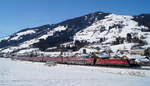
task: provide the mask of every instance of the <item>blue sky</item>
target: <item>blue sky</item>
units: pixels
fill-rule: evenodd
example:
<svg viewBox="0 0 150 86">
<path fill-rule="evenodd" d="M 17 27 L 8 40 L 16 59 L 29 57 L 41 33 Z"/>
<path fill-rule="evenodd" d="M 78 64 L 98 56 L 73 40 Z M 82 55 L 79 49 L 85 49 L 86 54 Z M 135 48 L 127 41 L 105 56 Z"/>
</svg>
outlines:
<svg viewBox="0 0 150 86">
<path fill-rule="evenodd" d="M 0 0 L 0 37 L 3 37 L 11 34 L 25 28 L 38 26 L 46 24 L 52 24 L 57 23 L 64 20 L 79 16 L 93 12 L 98 11 L 108 12 L 112 13 L 128 15 L 137 15 L 141 13 L 150 13 L 150 4 L 149 6 L 150 0 Z"/>
</svg>

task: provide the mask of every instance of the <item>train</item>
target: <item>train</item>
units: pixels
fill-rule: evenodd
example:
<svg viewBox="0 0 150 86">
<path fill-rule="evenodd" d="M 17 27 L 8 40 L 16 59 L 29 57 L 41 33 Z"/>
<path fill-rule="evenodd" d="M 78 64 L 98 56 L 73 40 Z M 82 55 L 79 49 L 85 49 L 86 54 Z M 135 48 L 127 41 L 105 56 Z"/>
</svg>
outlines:
<svg viewBox="0 0 150 86">
<path fill-rule="evenodd" d="M 64 64 L 79 65 L 84 65 L 99 66 L 108 66 L 123 67 L 140 67 L 140 65 L 141 63 L 135 61 L 135 59 L 121 58 L 105 58 L 101 57 L 93 58 L 92 56 L 84 57 L 65 57 L 60 56 L 56 57 L 14 57 L 11 59 L 20 60 L 28 61 L 39 62 L 46 62 L 48 64 Z"/>
</svg>

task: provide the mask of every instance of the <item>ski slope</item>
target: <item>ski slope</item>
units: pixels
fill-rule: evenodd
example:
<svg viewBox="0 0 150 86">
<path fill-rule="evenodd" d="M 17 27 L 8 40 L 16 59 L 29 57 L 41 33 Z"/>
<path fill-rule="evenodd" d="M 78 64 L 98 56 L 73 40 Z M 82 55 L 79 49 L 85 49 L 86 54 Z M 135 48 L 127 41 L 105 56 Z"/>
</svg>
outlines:
<svg viewBox="0 0 150 86">
<path fill-rule="evenodd" d="M 65 65 L 58 65 L 50 67 L 47 66 L 42 63 L 31 62 L 21 61 L 13 61 L 9 59 L 0 58 L 0 86 L 105 86 L 130 86 L 150 86 L 150 82 L 149 84 L 150 78 L 150 71 L 148 70 L 144 70 L 124 69 L 112 68 L 98 67 L 92 67 Z"/>
</svg>

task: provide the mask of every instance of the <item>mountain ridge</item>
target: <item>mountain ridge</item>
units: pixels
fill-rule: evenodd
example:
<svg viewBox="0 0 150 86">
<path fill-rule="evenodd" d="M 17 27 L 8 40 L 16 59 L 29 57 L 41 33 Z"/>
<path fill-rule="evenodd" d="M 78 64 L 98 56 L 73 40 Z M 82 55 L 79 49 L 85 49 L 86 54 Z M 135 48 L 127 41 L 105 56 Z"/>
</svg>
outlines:
<svg viewBox="0 0 150 86">
<path fill-rule="evenodd" d="M 0 41 L 0 51 L 3 52 L 7 53 L 11 53 L 15 51 L 19 52 L 20 50 L 29 49 L 37 49 L 41 51 L 48 51 L 46 50 L 53 47 L 57 47 L 57 48 L 53 50 L 59 51 L 62 47 L 67 50 L 70 49 L 74 51 L 76 51 L 85 46 L 90 44 L 97 43 L 100 45 L 103 43 L 104 44 L 108 44 L 112 45 L 123 44 L 124 42 L 128 43 L 132 42 L 133 43 L 137 43 L 142 44 L 142 46 L 148 45 L 149 47 L 149 42 L 148 38 L 150 37 L 149 35 L 150 29 L 150 14 L 142 14 L 135 16 L 118 15 L 110 13 L 99 12 L 95 12 L 83 16 L 77 17 L 57 23 L 58 24 L 49 24 L 31 28 L 27 28 L 19 31 L 13 34 L 6 38 L 2 38 Z M 69 48 L 68 46 L 64 48 L 63 44 L 69 42 Z M 127 39 L 127 35 L 127 34 L 131 34 L 129 36 L 133 36 Z M 143 36 L 143 40 L 139 38 Z M 120 35 L 115 35 L 120 32 Z M 110 36 L 114 37 L 115 38 L 111 38 Z M 147 35 L 144 34 L 149 34 Z M 92 42 L 91 40 L 92 37 Z"/>
</svg>

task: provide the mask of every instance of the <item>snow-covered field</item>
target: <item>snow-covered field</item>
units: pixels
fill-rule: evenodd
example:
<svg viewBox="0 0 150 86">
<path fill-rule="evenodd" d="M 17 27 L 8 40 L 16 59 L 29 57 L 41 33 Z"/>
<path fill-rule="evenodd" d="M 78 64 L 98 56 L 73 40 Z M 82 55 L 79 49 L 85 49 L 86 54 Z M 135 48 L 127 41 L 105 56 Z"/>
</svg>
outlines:
<svg viewBox="0 0 150 86">
<path fill-rule="evenodd" d="M 50 67 L 47 66 L 42 63 L 36 63 L 21 61 L 13 61 L 9 59 L 0 58 L 0 86 L 132 86 L 150 86 L 150 70 L 145 70 L 125 69 L 114 68 L 96 67 L 92 67 L 65 65 L 58 65 Z"/>
</svg>

